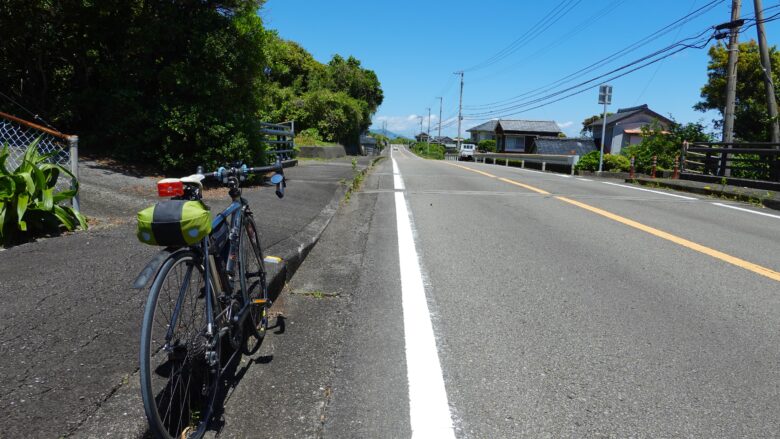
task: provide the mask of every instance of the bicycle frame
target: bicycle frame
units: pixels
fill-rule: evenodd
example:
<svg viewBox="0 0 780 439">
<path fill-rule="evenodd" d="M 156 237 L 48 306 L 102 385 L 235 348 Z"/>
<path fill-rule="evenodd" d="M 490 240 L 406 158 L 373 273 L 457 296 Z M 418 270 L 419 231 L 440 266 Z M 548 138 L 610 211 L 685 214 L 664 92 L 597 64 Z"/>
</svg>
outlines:
<svg viewBox="0 0 780 439">
<path fill-rule="evenodd" d="M 214 305 L 213 300 L 212 281 L 212 276 L 215 276 L 221 286 L 223 280 L 219 278 L 219 272 L 212 260 L 213 256 L 209 252 L 209 235 L 202 240 L 199 246 L 201 250 L 204 267 L 204 280 L 206 291 L 207 327 L 207 336 L 213 336 L 214 322 L 213 315 Z M 240 198 L 235 200 L 224 210 L 216 215 L 212 223 L 212 230 L 216 229 L 230 217 L 231 219 L 231 235 L 238 232 L 239 222 L 242 207 L 246 205 L 245 201 Z M 167 347 L 173 337 L 173 332 L 177 322 L 180 309 L 188 287 L 191 270 L 188 270 L 181 287 L 165 338 Z M 229 257 L 226 263 L 229 264 L 226 271 L 230 271 L 233 262 Z"/>
</svg>

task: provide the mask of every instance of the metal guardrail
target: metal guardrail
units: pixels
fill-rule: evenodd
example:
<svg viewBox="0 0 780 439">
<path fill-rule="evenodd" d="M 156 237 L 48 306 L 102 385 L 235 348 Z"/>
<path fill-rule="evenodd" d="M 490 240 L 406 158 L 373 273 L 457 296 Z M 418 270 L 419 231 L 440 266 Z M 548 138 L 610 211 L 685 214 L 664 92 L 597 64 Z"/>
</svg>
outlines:
<svg viewBox="0 0 780 439">
<path fill-rule="evenodd" d="M 509 166 L 509 161 L 519 161 L 521 164 L 521 168 L 525 168 L 525 162 L 541 164 L 541 170 L 545 172 L 547 164 L 567 166 L 571 168 L 571 175 L 573 175 L 575 166 L 579 160 L 580 156 L 576 155 L 559 155 L 537 154 L 509 153 L 476 153 L 473 155 L 475 162 L 481 161 L 486 164 L 488 159 L 492 159 L 492 163 L 496 164 L 498 160 L 504 161 L 504 166 Z"/>
<path fill-rule="evenodd" d="M 264 138 L 262 143 L 271 146 L 264 151 L 268 154 L 274 154 L 284 161 L 292 160 L 295 155 L 295 145 L 294 141 L 295 137 L 295 121 L 290 122 L 276 123 L 259 122 L 262 128 L 260 131 Z"/>
<path fill-rule="evenodd" d="M 38 140 L 38 151 L 43 154 L 51 154 L 50 161 L 60 165 L 71 171 L 73 178 L 69 181 L 64 178 L 57 181 L 57 189 L 68 189 L 74 187 L 78 180 L 78 136 L 64 134 L 52 129 L 44 127 L 6 113 L 0 112 L 0 146 L 8 144 L 10 154 L 7 160 L 7 164 L 11 171 L 15 169 L 21 164 L 26 150 L 33 141 Z M 75 211 L 80 211 L 79 194 L 72 199 L 72 205 Z"/>
<path fill-rule="evenodd" d="M 684 142 L 682 147 L 680 161 L 682 174 L 727 177 L 736 175 L 742 178 L 760 181 L 771 181 L 780 182 L 780 144 L 763 142 L 743 143 L 692 143 Z"/>
</svg>

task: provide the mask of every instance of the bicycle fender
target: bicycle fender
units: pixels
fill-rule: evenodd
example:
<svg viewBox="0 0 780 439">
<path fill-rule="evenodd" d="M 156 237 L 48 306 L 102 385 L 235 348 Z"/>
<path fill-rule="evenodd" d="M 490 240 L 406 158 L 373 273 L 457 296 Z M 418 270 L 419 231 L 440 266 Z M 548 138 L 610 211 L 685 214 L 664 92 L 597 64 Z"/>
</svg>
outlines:
<svg viewBox="0 0 780 439">
<path fill-rule="evenodd" d="M 133 289 L 141 289 L 145 288 L 148 282 L 152 279 L 159 269 L 160 267 L 175 251 L 174 249 L 166 248 L 157 253 L 147 264 L 137 277 L 132 286 Z"/>
</svg>

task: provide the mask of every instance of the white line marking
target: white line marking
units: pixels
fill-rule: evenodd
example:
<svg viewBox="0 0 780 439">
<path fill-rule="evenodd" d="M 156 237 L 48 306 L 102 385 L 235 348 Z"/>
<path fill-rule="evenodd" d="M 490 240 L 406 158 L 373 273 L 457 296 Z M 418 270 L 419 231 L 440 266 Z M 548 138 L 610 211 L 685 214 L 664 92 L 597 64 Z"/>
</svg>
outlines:
<svg viewBox="0 0 780 439">
<path fill-rule="evenodd" d="M 576 178 L 576 179 L 581 181 L 592 182 L 593 180 L 588 179 L 584 178 Z"/>
<path fill-rule="evenodd" d="M 714 205 L 718 206 L 737 210 L 751 213 L 764 216 L 780 219 L 780 216 L 766 213 L 760 212 L 731 205 L 724 204 L 720 203 L 711 203 Z"/>
<path fill-rule="evenodd" d="M 551 173 L 551 175 L 553 175 L 564 178 L 572 178 L 572 176 L 571 175 L 559 174 L 555 173 Z"/>
<path fill-rule="evenodd" d="M 604 184 L 621 187 L 658 194 L 663 195 L 684 199 L 689 200 L 697 200 L 697 198 L 684 196 L 670 193 L 666 192 L 658 191 L 642 188 L 626 185 L 608 182 L 601 182 Z"/>
<path fill-rule="evenodd" d="M 394 182 L 394 186 L 396 190 L 405 190 L 405 186 L 401 175 L 395 159 L 391 157 L 392 161 L 393 168 Z"/>
<path fill-rule="evenodd" d="M 396 211 L 403 314 L 405 347 L 409 393 L 410 421 L 413 438 L 455 438 L 449 406 L 429 311 L 420 267 L 412 230 L 412 220 L 403 191 L 395 193 L 395 205 Z M 395 159 L 393 159 L 394 173 L 398 170 Z M 400 173 L 396 173 L 396 177 L 401 178 Z"/>
</svg>

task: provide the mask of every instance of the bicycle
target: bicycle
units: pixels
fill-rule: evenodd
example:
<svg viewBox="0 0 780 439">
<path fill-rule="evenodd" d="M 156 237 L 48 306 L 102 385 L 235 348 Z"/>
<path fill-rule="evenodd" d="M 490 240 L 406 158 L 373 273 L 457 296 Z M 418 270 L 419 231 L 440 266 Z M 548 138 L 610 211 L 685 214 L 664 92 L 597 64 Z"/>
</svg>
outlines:
<svg viewBox="0 0 780 439">
<path fill-rule="evenodd" d="M 213 414 L 222 375 L 238 354 L 252 355 L 259 349 L 268 327 L 268 310 L 271 304 L 268 294 L 264 261 L 258 232 L 248 203 L 241 195 L 241 184 L 249 174 L 273 173 L 269 179 L 276 187 L 276 196 L 283 198 L 286 185 L 282 163 L 278 158 L 275 165 L 251 168 L 237 164 L 204 175 L 200 167 L 195 175 L 178 179 L 165 179 L 158 182 L 158 193 L 172 199 L 156 204 L 155 219 L 181 205 L 181 211 L 203 205 L 206 213 L 198 211 L 211 226 L 205 235 L 189 234 L 198 241 L 182 244 L 180 238 L 188 236 L 182 232 L 177 236 L 170 222 L 160 222 L 153 231 L 157 236 L 148 236 L 150 231 L 141 227 L 141 212 L 139 216 L 139 238 L 155 245 L 170 245 L 172 240 L 176 246 L 166 248 L 150 262 L 135 282 L 135 286 L 143 288 L 156 270 L 145 307 L 141 333 L 140 364 L 140 385 L 145 412 L 152 434 L 162 438 L 202 438 Z M 203 179 L 214 178 L 229 189 L 232 204 L 212 219 L 208 208 L 202 203 Z"/>
</svg>

